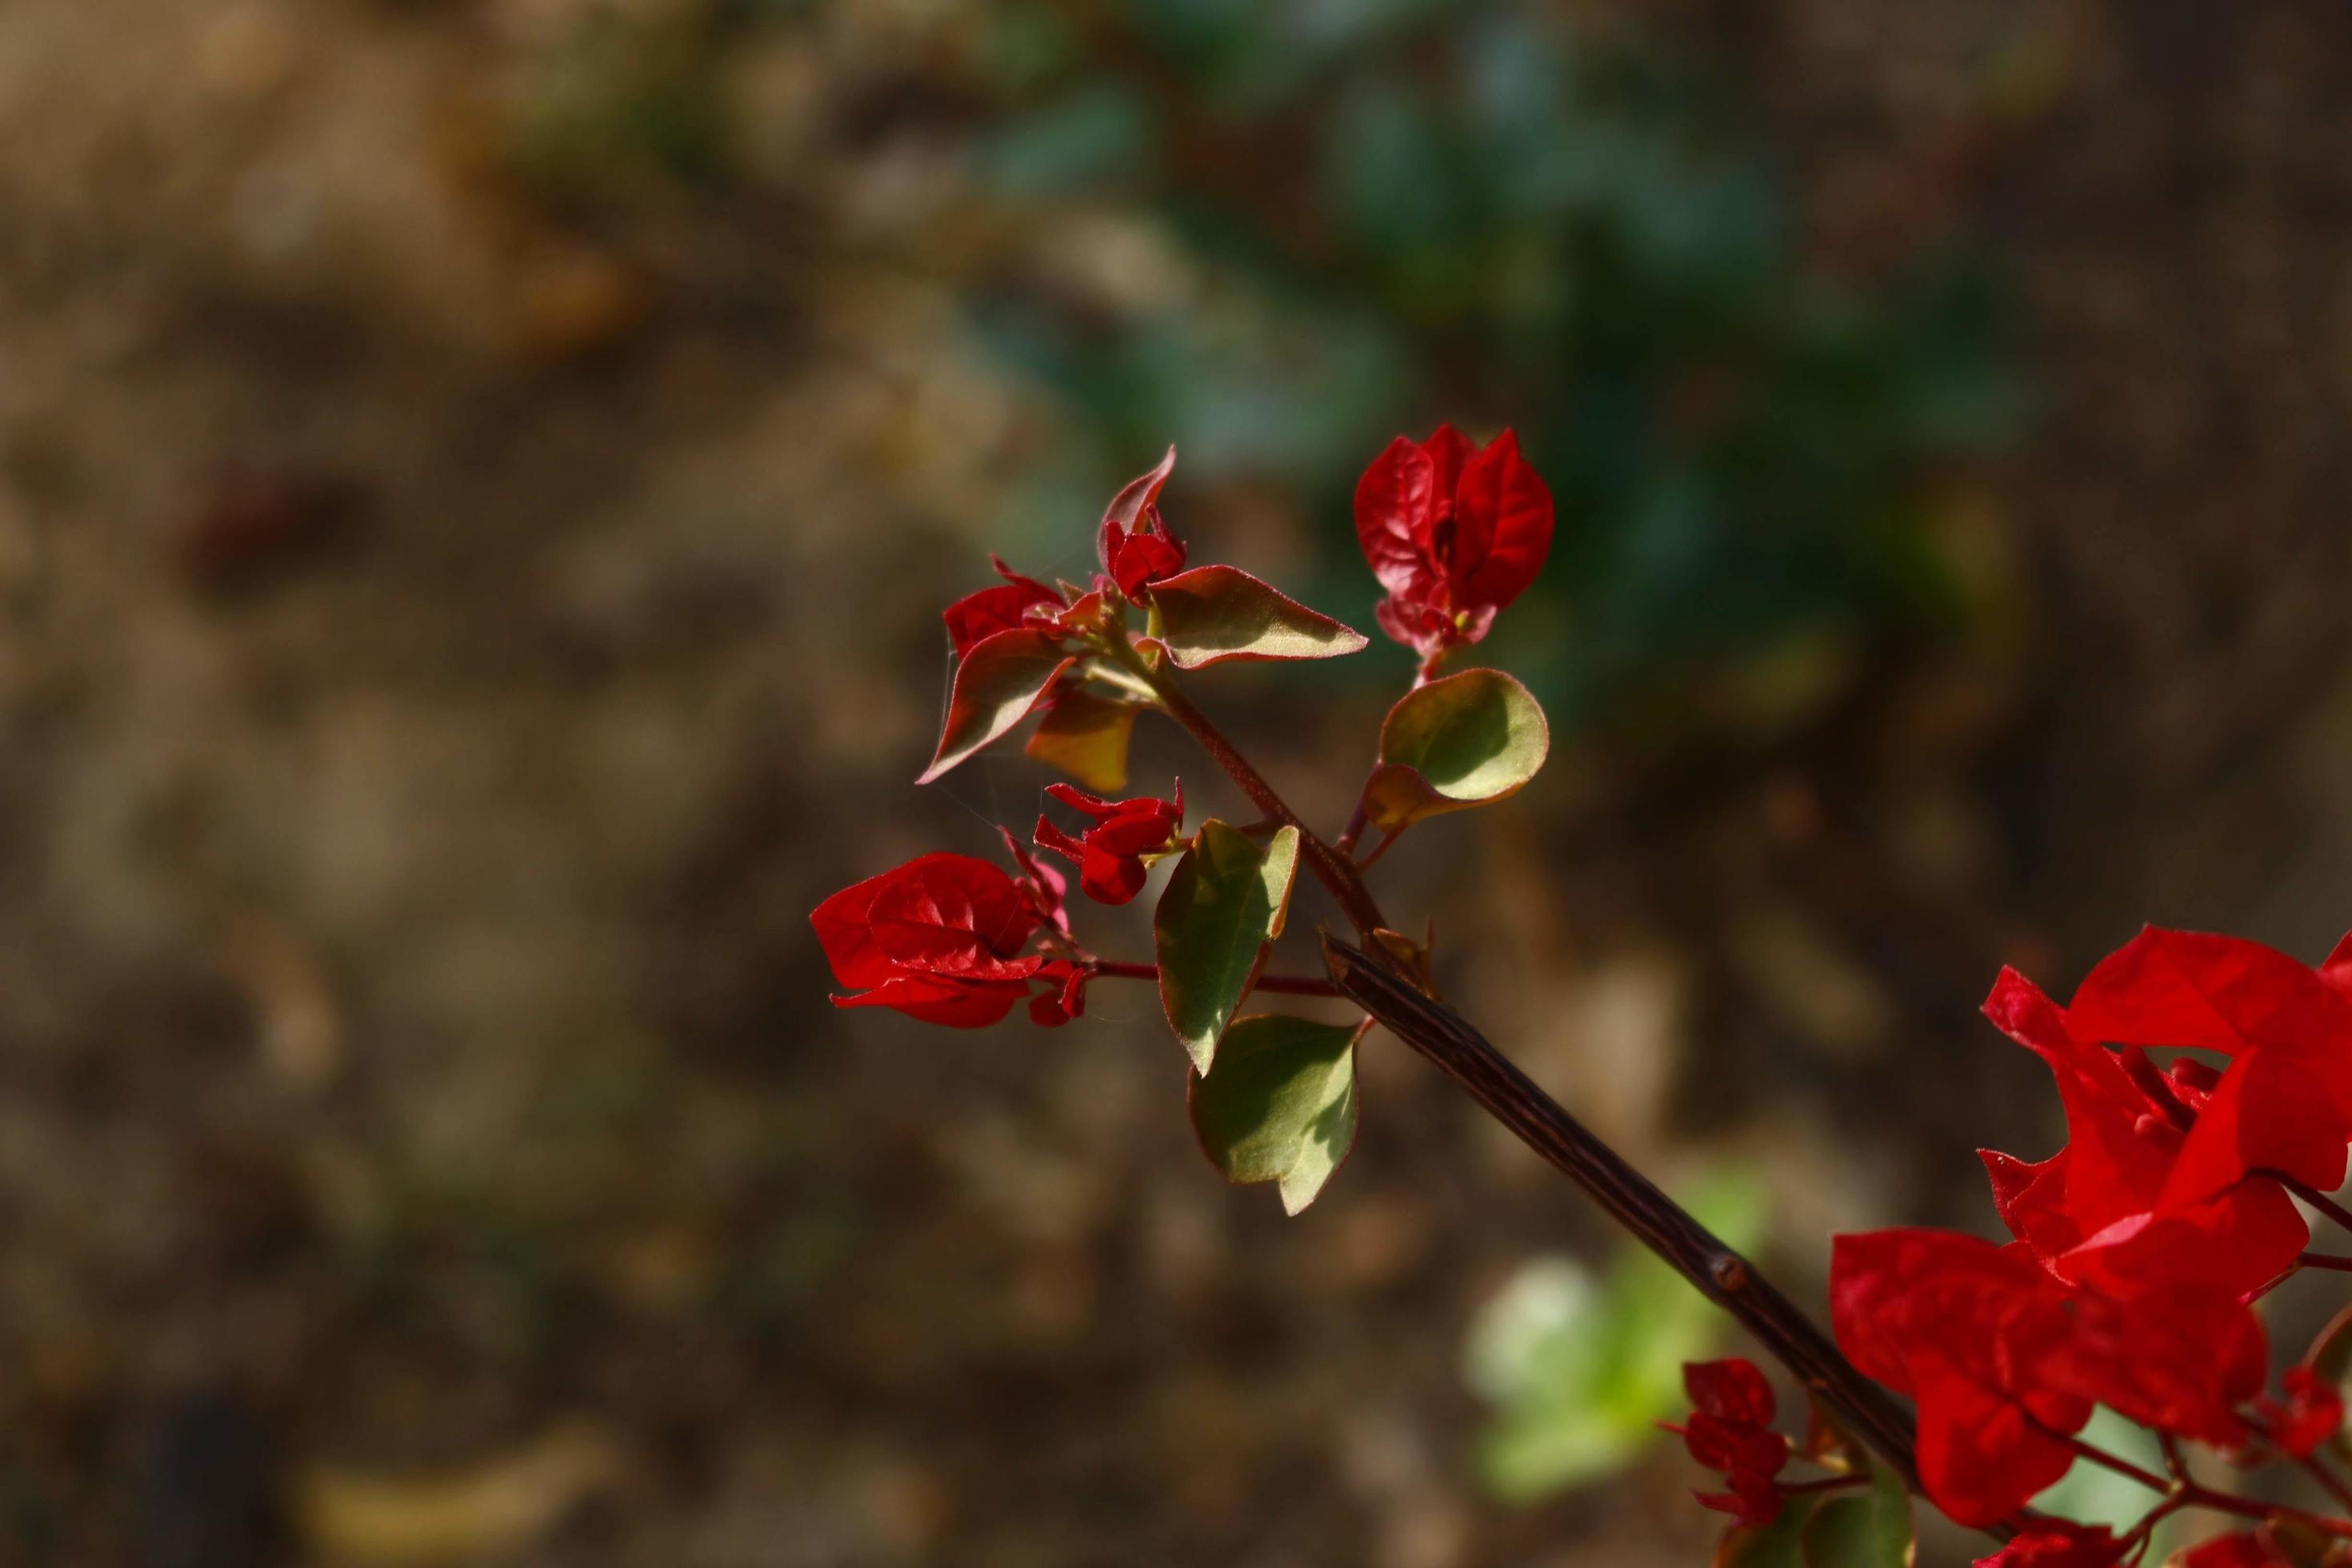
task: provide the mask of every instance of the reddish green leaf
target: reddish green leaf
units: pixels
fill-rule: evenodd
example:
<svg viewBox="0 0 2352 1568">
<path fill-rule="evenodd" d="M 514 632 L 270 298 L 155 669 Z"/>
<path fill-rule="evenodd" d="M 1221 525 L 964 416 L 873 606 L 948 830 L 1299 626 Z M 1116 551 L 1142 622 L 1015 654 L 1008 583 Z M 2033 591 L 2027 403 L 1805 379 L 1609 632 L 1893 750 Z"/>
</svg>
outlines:
<svg viewBox="0 0 2352 1568">
<path fill-rule="evenodd" d="M 1913 1568 L 1916 1552 L 1909 1496 L 1894 1472 L 1883 1468 L 1874 1472 L 1867 1490 L 1834 1495 L 1818 1505 L 1801 1529 L 1801 1542 L 1803 1568 Z"/>
<path fill-rule="evenodd" d="M 1296 602 L 1253 575 L 1231 566 L 1209 564 L 1153 584 L 1150 593 L 1160 627 L 1157 639 L 1180 668 L 1192 669 L 1231 660 L 1286 660 L 1329 658 L 1354 652 L 1368 645 L 1364 636 Z"/>
<path fill-rule="evenodd" d="M 1228 1027 L 1209 1076 L 1192 1075 L 1188 1098 L 1192 1124 L 1205 1154 L 1230 1181 L 1239 1184 L 1276 1182 L 1286 1213 L 1296 1215 L 1307 1207 L 1352 1147 L 1357 1120 L 1353 1051 L 1360 1028 L 1271 1014 L 1238 1018 Z"/>
<path fill-rule="evenodd" d="M 1382 725 L 1379 765 L 1364 792 L 1369 821 L 1389 833 L 1425 817 L 1504 799 L 1524 786 L 1541 767 L 1549 750 L 1549 728 L 1539 704 L 1520 682 L 1499 671 L 1481 668 L 1425 683 L 1395 703 Z"/>
<path fill-rule="evenodd" d="M 1176 868 L 1154 913 L 1155 946 L 1164 1012 L 1200 1073 L 1209 1072 L 1222 1035 L 1262 966 L 1268 945 L 1281 932 L 1296 870 L 1299 838 L 1297 828 L 1285 826 L 1261 843 L 1225 823 L 1205 821 Z"/>
<path fill-rule="evenodd" d="M 934 759 L 916 782 L 926 784 L 1018 725 L 1072 661 L 1055 634 L 1028 627 L 996 632 L 973 646 L 958 666 L 953 680 L 947 715 Z"/>
<path fill-rule="evenodd" d="M 1082 689 L 1055 696 L 1026 745 L 1026 754 L 1066 773 L 1090 791 L 1108 795 L 1123 794 L 1127 782 L 1129 749 L 1139 704 L 1111 700 Z"/>
</svg>

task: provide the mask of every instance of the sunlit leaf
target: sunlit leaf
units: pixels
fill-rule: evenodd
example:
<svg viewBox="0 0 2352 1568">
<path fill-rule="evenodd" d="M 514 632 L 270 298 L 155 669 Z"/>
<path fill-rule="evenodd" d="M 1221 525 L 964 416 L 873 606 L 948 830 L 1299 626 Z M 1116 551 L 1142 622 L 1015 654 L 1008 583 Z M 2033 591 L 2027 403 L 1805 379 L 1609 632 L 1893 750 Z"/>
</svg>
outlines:
<svg viewBox="0 0 2352 1568">
<path fill-rule="evenodd" d="M 946 720 L 934 758 L 917 782 L 929 783 L 1019 724 L 1072 661 L 1055 634 L 1033 628 L 1018 628 L 992 634 L 973 646 L 959 665 L 953 679 Z"/>
<path fill-rule="evenodd" d="M 1837 1494 L 1823 1500 L 1812 1512 L 1801 1531 L 1802 1568 L 1913 1568 L 1916 1554 L 1909 1497 L 1898 1476 L 1892 1469 L 1881 1468 L 1873 1473 L 1870 1488 L 1858 1492 Z"/>
<path fill-rule="evenodd" d="M 1161 626 L 1158 639 L 1178 668 L 1192 669 L 1231 660 L 1284 660 L 1325 658 L 1356 652 L 1368 645 L 1360 634 L 1297 603 L 1251 574 L 1231 566 L 1209 564 L 1154 583 L 1150 592 Z"/>
<path fill-rule="evenodd" d="M 1140 708 L 1137 703 L 1111 700 L 1082 689 L 1058 694 L 1045 711 L 1025 747 L 1027 756 L 1060 770 L 1090 792 L 1115 796 L 1124 791 L 1128 776 L 1128 758 L 1134 723 Z"/>
<path fill-rule="evenodd" d="M 1501 671 L 1479 668 L 1439 679 L 1414 689 L 1393 706 L 1382 726 L 1378 766 L 1364 791 L 1369 820 L 1385 832 L 1393 832 L 1424 817 L 1507 798 L 1535 776 L 1549 753 L 1549 728 L 1540 706 L 1522 684 Z"/>
<path fill-rule="evenodd" d="M 1217 1047 L 1213 1072 L 1191 1078 L 1188 1107 L 1202 1150 L 1227 1179 L 1237 1184 L 1276 1182 L 1285 1210 L 1295 1215 L 1308 1205 L 1350 1150 L 1358 1121 L 1353 1055 L 1359 1028 L 1283 1016 L 1259 1015 L 1234 1020 Z"/>
<path fill-rule="evenodd" d="M 1177 866 L 1155 911 L 1154 932 L 1161 999 L 1167 1017 L 1201 1073 L 1210 1072 L 1219 1040 L 1259 971 L 1269 943 L 1281 932 L 1297 865 L 1299 835 L 1296 827 L 1283 826 L 1260 843 L 1231 826 L 1213 819 L 1204 823 Z"/>
</svg>

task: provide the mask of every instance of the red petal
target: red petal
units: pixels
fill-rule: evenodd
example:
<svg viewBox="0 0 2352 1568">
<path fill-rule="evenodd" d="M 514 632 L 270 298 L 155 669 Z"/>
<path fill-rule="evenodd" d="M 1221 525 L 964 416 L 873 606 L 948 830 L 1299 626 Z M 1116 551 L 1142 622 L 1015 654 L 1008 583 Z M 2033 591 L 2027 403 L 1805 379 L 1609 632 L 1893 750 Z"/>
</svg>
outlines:
<svg viewBox="0 0 2352 1568">
<path fill-rule="evenodd" d="M 1479 451 L 1475 444 L 1449 423 L 1441 425 L 1420 447 L 1432 461 L 1433 468 L 1435 518 L 1440 521 L 1453 517 L 1463 473 Z"/>
<path fill-rule="evenodd" d="M 2183 1553 L 2177 1561 L 2179 1568 L 2294 1568 L 2293 1560 L 2273 1549 L 2262 1531 L 2251 1531 L 2217 1538 Z"/>
<path fill-rule="evenodd" d="M 2259 1320 L 2241 1300 L 2209 1289 L 2177 1289 L 2140 1295 L 2126 1304 L 2087 1293 L 2076 1300 L 2071 1339 L 2043 1363 L 2042 1373 L 2054 1385 L 2101 1404 L 2145 1426 L 2234 1450 L 2249 1435 L 2235 1408 L 2259 1394 L 2267 1377 L 2269 1345 Z"/>
<path fill-rule="evenodd" d="M 869 928 L 870 910 L 878 894 L 906 869 L 903 866 L 866 879 L 826 898 L 812 913 L 812 924 L 838 984 L 848 989 L 862 989 L 881 984 L 898 973 L 898 967 L 875 944 Z"/>
<path fill-rule="evenodd" d="M 1118 546 L 1135 531 L 1149 508 L 1155 504 L 1160 492 L 1172 472 L 1177 450 L 1171 444 L 1157 467 L 1129 482 L 1116 494 L 1100 521 L 1097 537 L 1098 561 L 1103 571 L 1115 576 L 1114 557 Z"/>
<path fill-rule="evenodd" d="M 1776 1397 L 1769 1381 L 1753 1362 L 1738 1357 L 1684 1364 L 1684 1385 L 1696 1410 L 1717 1417 L 1758 1427 L 1769 1426 L 1776 1413 Z"/>
<path fill-rule="evenodd" d="M 2336 1041 L 2352 1045 L 2352 1007 L 2313 970 L 2277 950 L 2242 939 L 2149 927 L 2095 967 L 2080 986 L 2066 1016 L 2080 1038 L 2149 1046 L 2195 1047 L 2237 1055 L 2259 1046 L 2320 1047 Z"/>
<path fill-rule="evenodd" d="M 2344 1401 L 2337 1388 L 2306 1364 L 2289 1368 L 2282 1374 L 2282 1384 L 2289 1397 L 2284 1405 L 2265 1402 L 2272 1439 L 2280 1449 L 2297 1458 L 2305 1458 L 2342 1429 L 2345 1413 Z"/>
<path fill-rule="evenodd" d="M 1549 552 L 1554 530 L 1553 500 L 1547 486 L 1521 457 L 1516 435 L 1508 429 L 1468 463 L 1457 486 L 1454 542 L 1447 572 L 1454 606 L 1507 607 L 1533 582 Z"/>
<path fill-rule="evenodd" d="M 833 997 L 834 1005 L 844 1008 L 879 1006 L 895 1009 L 923 1022 L 955 1027 L 983 1027 L 1000 1021 L 1028 990 L 1024 981 L 975 982 L 943 976 L 918 975 L 894 979 L 858 995 Z"/>
<path fill-rule="evenodd" d="M 1436 580 L 1428 545 L 1436 491 L 1436 466 L 1426 450 L 1404 437 L 1395 437 L 1360 477 L 1355 494 L 1354 515 L 1360 546 L 1377 580 L 1393 595 L 1411 598 L 1425 591 Z"/>
<path fill-rule="evenodd" d="M 2013 1539 L 1990 1557 L 1976 1559 L 1972 1568 L 2105 1568 L 2118 1560 L 2125 1548 L 2116 1542 L 2110 1529 L 2103 1526 L 2094 1529 L 2061 1520 L 2037 1520 L 2027 1532 Z"/>
<path fill-rule="evenodd" d="M 990 863 L 961 855 L 932 854 L 909 863 L 877 894 L 867 917 L 874 944 L 901 969 L 980 980 L 1016 979 L 1034 973 L 1042 962 L 1037 954 L 1021 952 L 1040 919 L 1012 878 Z"/>
<path fill-rule="evenodd" d="M 2048 1260 L 2061 1279 L 2125 1300 L 2150 1290 L 2182 1286 L 2201 1286 L 2242 1297 L 2262 1287 L 2288 1268 L 2309 1241 L 2309 1226 L 2292 1200 L 2276 1183 L 2259 1179 L 2244 1182 L 2221 1195 L 2174 1214 L 2120 1221 Z"/>
<path fill-rule="evenodd" d="M 956 658 L 960 659 L 986 637 L 1024 626 L 1026 614 L 1032 606 L 1050 605 L 1058 610 L 1063 606 L 1061 599 L 1048 589 L 1040 594 L 1018 584 L 1003 584 L 976 591 L 950 605 L 942 615 Z"/>
<path fill-rule="evenodd" d="M 2238 1058 L 2225 1071 L 2189 1132 L 2163 1190 L 2163 1207 L 2174 1209 L 2227 1189 L 2255 1170 L 2276 1171 L 2325 1193 L 2343 1185 L 2347 1172 L 2347 1125 L 2325 1082 L 2325 1069 L 2309 1050 L 2269 1047 Z"/>
<path fill-rule="evenodd" d="M 1973 1527 L 1993 1524 L 2011 1514 L 2065 1473 L 2075 1457 L 2069 1446 L 2036 1426 L 2019 1405 L 1958 1375 L 1939 1372 L 1919 1386 L 1918 1462 L 1921 1483 L 1932 1501 L 1956 1522 Z"/>
</svg>

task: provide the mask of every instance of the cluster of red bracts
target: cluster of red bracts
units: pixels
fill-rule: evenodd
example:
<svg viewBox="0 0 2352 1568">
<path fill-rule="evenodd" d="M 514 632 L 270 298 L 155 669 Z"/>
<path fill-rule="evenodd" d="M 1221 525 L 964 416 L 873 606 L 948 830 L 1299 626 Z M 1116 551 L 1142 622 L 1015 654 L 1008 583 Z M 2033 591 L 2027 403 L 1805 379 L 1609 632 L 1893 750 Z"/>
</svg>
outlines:
<svg viewBox="0 0 2352 1568">
<path fill-rule="evenodd" d="M 1758 1528 L 1772 1523 L 1782 1510 L 1783 1498 L 1778 1478 L 1790 1460 L 1791 1447 L 1788 1438 L 1770 1429 L 1778 1404 L 1769 1381 L 1754 1364 L 1738 1357 L 1711 1363 L 1685 1364 L 1683 1378 L 1694 1410 L 1684 1426 L 1666 1424 L 1665 1429 L 1683 1436 L 1690 1457 L 1698 1464 L 1725 1477 L 1727 1490 L 1695 1494 L 1702 1505 L 1732 1515 L 1741 1524 Z"/>
<path fill-rule="evenodd" d="M 2164 1435 L 2251 1460 L 2271 1453 L 2302 1460 L 2341 1429 L 2345 1411 L 2336 1389 L 2306 1366 L 2286 1372 L 2280 1400 L 2262 1397 L 2269 1369 L 2267 1336 L 2250 1302 L 2294 1269 L 2311 1238 L 2290 1192 L 2328 1193 L 2344 1184 L 2352 1118 L 2352 973 L 2344 944 L 2317 970 L 2252 942 L 2150 929 L 2097 966 L 2063 1009 L 2015 972 L 2003 973 L 1986 1005 L 1992 1020 L 2052 1068 L 2069 1125 L 2067 1145 L 2039 1165 L 1985 1151 L 1997 1209 L 2016 1239 L 2005 1246 L 1954 1232 L 1898 1229 L 1837 1237 L 1830 1281 L 1835 1338 L 1854 1366 L 1916 1403 L 1921 1486 L 1945 1514 L 1971 1526 L 2011 1521 L 2077 1459 L 2074 1437 L 2098 1405 Z M 1988 1563 L 2005 1568 L 2089 1568 L 2116 1562 L 2129 1546 L 2104 1531 L 2039 1519 Z M 1732 1477 L 1735 1512 L 1750 1522 L 1778 1511 L 1764 1467 L 1729 1468 L 1693 1439 L 1693 1456 Z M 2284 1563 L 2254 1531 L 2215 1542 L 2184 1560 L 2200 1568 Z M 2215 1052 L 2223 1065 L 2183 1054 L 2159 1068 L 2150 1050 Z"/>
<path fill-rule="evenodd" d="M 1066 879 L 1005 833 L 1003 839 L 1018 875 L 971 857 L 935 852 L 834 894 L 812 913 L 816 934 L 839 984 L 855 994 L 833 997 L 836 1007 L 884 1006 L 925 1022 L 960 1027 L 984 1027 L 1001 1020 L 1025 997 L 1033 1021 L 1052 1027 L 1083 1014 L 1089 967 L 1076 956 L 1066 910 Z M 1092 824 L 1075 836 L 1040 816 L 1034 843 L 1078 865 L 1081 890 L 1103 904 L 1126 904 L 1144 885 L 1148 861 L 1173 850 L 1183 813 L 1181 784 L 1171 802 L 1147 797 L 1108 802 L 1064 785 L 1048 786 L 1048 795 L 1076 809 Z"/>
<path fill-rule="evenodd" d="M 1515 433 L 1507 431 L 1481 449 L 1447 424 L 1423 443 L 1398 437 L 1360 479 L 1354 499 L 1359 545 L 1388 595 L 1375 612 L 1383 631 L 1429 658 L 1486 637 L 1496 614 L 1518 597 L 1533 581 L 1549 553 L 1554 529 L 1553 500 L 1542 479 L 1521 456 Z"/>
</svg>

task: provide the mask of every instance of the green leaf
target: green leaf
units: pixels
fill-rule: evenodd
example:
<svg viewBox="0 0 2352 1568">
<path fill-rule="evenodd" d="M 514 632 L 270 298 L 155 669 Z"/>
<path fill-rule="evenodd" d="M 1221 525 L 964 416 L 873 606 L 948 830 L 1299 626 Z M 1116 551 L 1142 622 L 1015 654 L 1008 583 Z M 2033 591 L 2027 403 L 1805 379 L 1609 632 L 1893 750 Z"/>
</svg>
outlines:
<svg viewBox="0 0 2352 1568">
<path fill-rule="evenodd" d="M 1233 660 L 1289 660 L 1323 658 L 1353 653 L 1367 646 L 1367 637 L 1299 604 L 1252 575 L 1230 565 L 1208 565 L 1165 579 L 1150 586 L 1150 595 L 1161 628 L 1155 638 L 1180 668 L 1192 669 Z"/>
<path fill-rule="evenodd" d="M 929 784 L 1018 725 L 1072 661 L 1054 634 L 1034 628 L 1014 628 L 995 633 L 971 647 L 960 663 L 953 679 L 946 720 L 934 758 L 916 783 Z"/>
<path fill-rule="evenodd" d="M 1428 682 L 1394 704 L 1382 726 L 1378 765 L 1365 789 L 1368 819 L 1385 832 L 1394 833 L 1422 818 L 1507 798 L 1535 776 L 1548 755 L 1549 735 L 1543 711 L 1528 689 L 1512 677 L 1493 669 L 1472 669 Z"/>
<path fill-rule="evenodd" d="M 1203 824 L 1180 861 L 1154 912 L 1154 933 L 1162 1003 L 1168 1019 L 1202 1074 L 1209 1073 L 1220 1038 L 1262 966 L 1268 945 L 1281 932 L 1297 867 L 1299 835 L 1296 826 L 1282 826 L 1261 844 L 1232 826 L 1212 819 Z"/>
<path fill-rule="evenodd" d="M 1358 1121 L 1353 1055 L 1360 1027 L 1275 1015 L 1259 1015 L 1234 1020 L 1218 1047 L 1212 1073 L 1192 1075 L 1187 1103 L 1201 1148 L 1229 1181 L 1238 1184 L 1276 1182 L 1286 1214 L 1297 1215 L 1309 1205 L 1350 1151 Z"/>
<path fill-rule="evenodd" d="M 1655 1424 L 1686 1410 L 1682 1363 L 1708 1359 L 1720 1346 L 1728 1320 L 1647 1248 L 1629 1241 L 1620 1248 L 1604 1278 L 1568 1257 L 1532 1260 L 1477 1314 L 1465 1345 L 1466 1381 L 1497 1409 L 1479 1444 L 1480 1468 L 1488 1489 L 1507 1501 L 1528 1501 L 1618 1472 L 1658 1437 Z M 1705 1179 L 1688 1195 L 1687 1207 L 1732 1247 L 1745 1252 L 1759 1243 L 1765 1230 L 1762 1190 L 1752 1175 L 1732 1169 Z"/>
<path fill-rule="evenodd" d="M 1789 1498 L 1781 1514 L 1772 1524 L 1759 1530 L 1742 1527 L 1729 1528 L 1720 1539 L 1713 1559 L 1714 1568 L 1807 1568 L 1803 1542 L 1806 1528 L 1821 1500 L 1815 1496 Z"/>
<path fill-rule="evenodd" d="M 1874 1470 L 1868 1490 L 1831 1496 L 1815 1509 L 1801 1531 L 1802 1568 L 1913 1568 L 1916 1557 L 1909 1497 L 1898 1477 L 1890 1468 Z"/>
<path fill-rule="evenodd" d="M 1129 750 L 1139 704 L 1108 700 L 1081 688 L 1056 695 L 1024 749 L 1027 755 L 1067 774 L 1088 791 L 1109 797 L 1122 794 L 1127 783 Z"/>
</svg>

